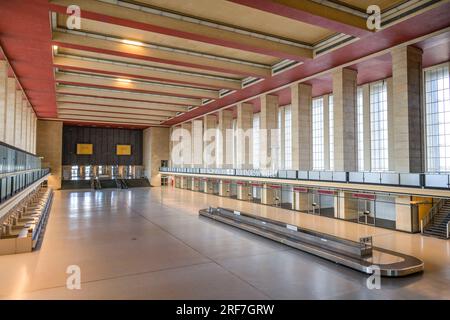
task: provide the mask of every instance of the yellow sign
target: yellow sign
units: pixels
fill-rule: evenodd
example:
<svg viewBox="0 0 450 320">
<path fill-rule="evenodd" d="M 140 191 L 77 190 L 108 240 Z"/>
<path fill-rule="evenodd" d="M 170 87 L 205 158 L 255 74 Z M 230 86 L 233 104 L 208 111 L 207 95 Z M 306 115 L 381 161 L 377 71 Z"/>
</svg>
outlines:
<svg viewBox="0 0 450 320">
<path fill-rule="evenodd" d="M 116 154 L 119 155 L 131 155 L 131 145 L 117 145 L 116 148 Z"/>
<path fill-rule="evenodd" d="M 93 145 L 91 144 L 77 144 L 77 154 L 80 155 L 92 155 L 93 153 Z"/>
</svg>

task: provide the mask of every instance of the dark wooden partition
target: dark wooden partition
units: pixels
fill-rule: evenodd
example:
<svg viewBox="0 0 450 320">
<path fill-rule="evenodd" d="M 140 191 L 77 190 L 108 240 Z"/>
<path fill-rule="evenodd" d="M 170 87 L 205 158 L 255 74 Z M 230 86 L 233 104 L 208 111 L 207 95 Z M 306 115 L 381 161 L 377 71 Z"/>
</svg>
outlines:
<svg viewBox="0 0 450 320">
<path fill-rule="evenodd" d="M 142 152 L 143 154 L 143 134 L 142 130 L 111 128 L 86 127 L 76 126 L 65 126 L 63 128 L 63 157 L 62 161 L 63 165 L 142 165 L 143 161 Z M 78 144 L 93 144 L 93 155 L 77 155 L 76 148 Z M 116 155 L 116 145 L 131 145 L 131 155 L 124 155 L 120 156 Z"/>
</svg>

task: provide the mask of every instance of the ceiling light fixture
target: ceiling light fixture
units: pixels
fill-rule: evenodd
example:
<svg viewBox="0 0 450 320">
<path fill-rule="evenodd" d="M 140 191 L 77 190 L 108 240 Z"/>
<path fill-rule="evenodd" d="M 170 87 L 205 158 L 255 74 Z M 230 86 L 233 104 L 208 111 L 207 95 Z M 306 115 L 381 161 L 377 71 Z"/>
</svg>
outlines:
<svg viewBox="0 0 450 320">
<path fill-rule="evenodd" d="M 119 78 L 115 79 L 120 82 L 130 83 L 133 82 L 129 79 Z"/>
<path fill-rule="evenodd" d="M 122 39 L 121 41 L 126 44 L 138 46 L 142 46 L 145 45 L 141 42 L 132 40 Z"/>
</svg>

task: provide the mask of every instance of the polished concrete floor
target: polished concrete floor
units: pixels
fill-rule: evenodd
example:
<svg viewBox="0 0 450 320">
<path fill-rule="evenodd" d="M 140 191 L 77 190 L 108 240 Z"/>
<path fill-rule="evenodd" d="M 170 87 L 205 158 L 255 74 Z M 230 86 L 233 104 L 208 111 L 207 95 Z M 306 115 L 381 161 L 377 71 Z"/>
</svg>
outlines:
<svg viewBox="0 0 450 320">
<path fill-rule="evenodd" d="M 414 235 L 316 216 L 184 190 L 163 187 L 122 190 L 82 191 L 57 191 L 41 248 L 33 253 L 5 256 L 0 256 L 0 298 L 27 299 L 450 299 L 450 241 Z M 366 288 L 366 275 L 285 246 L 207 219 L 198 217 L 197 210 L 211 205 L 229 207 L 270 217 L 355 240 L 364 235 L 374 235 L 374 245 L 417 256 L 425 261 L 425 273 L 397 279 L 381 279 L 381 290 Z M 81 290 L 68 290 L 66 268 L 75 264 L 81 268 Z"/>
</svg>

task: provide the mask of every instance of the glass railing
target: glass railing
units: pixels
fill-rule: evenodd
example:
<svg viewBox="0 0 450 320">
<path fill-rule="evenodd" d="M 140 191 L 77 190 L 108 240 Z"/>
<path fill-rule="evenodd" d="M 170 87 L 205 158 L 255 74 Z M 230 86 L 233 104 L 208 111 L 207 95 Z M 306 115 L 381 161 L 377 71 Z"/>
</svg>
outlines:
<svg viewBox="0 0 450 320">
<path fill-rule="evenodd" d="M 45 176 L 51 172 L 47 167 L 43 169 L 39 168 L 40 169 L 33 169 L 11 173 L 3 174 L 0 178 L 0 203 L 4 202 Z"/>
<path fill-rule="evenodd" d="M 0 174 L 11 173 L 21 171 L 37 169 L 41 169 L 41 159 L 34 155 L 13 147 L 0 142 Z"/>
<path fill-rule="evenodd" d="M 350 172 L 328 171 L 308 171 L 286 170 L 270 170 L 248 169 L 232 169 L 210 168 L 199 168 L 161 167 L 160 172 L 175 173 L 202 174 L 251 177 L 257 177 L 283 179 L 334 182 L 346 183 L 367 184 L 423 188 L 427 188 L 450 189 L 450 174 L 410 173 L 378 172 Z"/>
</svg>

